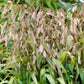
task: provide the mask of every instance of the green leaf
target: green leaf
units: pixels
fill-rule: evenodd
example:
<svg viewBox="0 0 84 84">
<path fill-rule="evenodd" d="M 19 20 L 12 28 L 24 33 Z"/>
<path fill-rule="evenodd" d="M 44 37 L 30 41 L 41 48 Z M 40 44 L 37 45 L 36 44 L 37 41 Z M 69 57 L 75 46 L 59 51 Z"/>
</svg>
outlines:
<svg viewBox="0 0 84 84">
<path fill-rule="evenodd" d="M 2 78 L 0 76 L 0 81 L 2 81 Z"/>
<path fill-rule="evenodd" d="M 73 84 L 72 80 L 70 84 Z"/>
<path fill-rule="evenodd" d="M 58 66 L 63 69 L 64 73 L 66 73 L 66 70 L 65 69 L 59 60 L 57 60 L 54 58 L 52 58 L 52 60 L 56 66 Z"/>
<path fill-rule="evenodd" d="M 35 84 L 39 84 L 37 83 L 37 79 L 35 75 L 36 74 L 32 74 L 32 78 Z"/>
<path fill-rule="evenodd" d="M 75 57 L 72 57 L 74 58 L 69 61 L 69 62 L 71 65 L 71 71 L 72 73 L 75 65 Z"/>
<path fill-rule="evenodd" d="M 0 84 L 8 84 L 8 81 L 6 80 L 2 80 L 4 81 L 0 82 Z"/>
<path fill-rule="evenodd" d="M 46 69 L 41 69 L 40 74 L 40 84 L 46 84 L 46 77 L 43 75 L 46 73 Z"/>
<path fill-rule="evenodd" d="M 77 51 L 78 59 L 78 64 L 82 63 L 81 62 L 81 55 L 80 51 Z"/>
<path fill-rule="evenodd" d="M 52 63 L 50 62 L 52 62 L 50 58 L 46 58 L 47 61 L 50 66 L 52 67 Z"/>
<path fill-rule="evenodd" d="M 80 29 L 80 35 L 81 39 L 80 37 L 79 41 L 84 44 L 84 35 L 82 29 Z"/>
<path fill-rule="evenodd" d="M 36 7 L 39 6 L 39 0 L 36 0 L 35 5 L 36 3 Z"/>
<path fill-rule="evenodd" d="M 59 78 L 56 79 L 62 84 L 65 84 L 63 77 L 61 77 Z"/>
<path fill-rule="evenodd" d="M 41 69 L 40 73 L 40 77 L 45 74 L 46 70 L 45 69 Z"/>
<path fill-rule="evenodd" d="M 81 72 L 80 75 L 82 84 L 84 84 L 84 72 Z"/>
<path fill-rule="evenodd" d="M 66 55 L 66 51 L 65 53 L 64 51 L 60 57 L 60 62 L 62 63 L 63 62 Z"/>
<path fill-rule="evenodd" d="M 55 84 L 55 81 L 50 74 L 45 74 L 45 77 L 49 80 L 50 84 Z"/>
<path fill-rule="evenodd" d="M 13 84 L 14 78 L 15 77 L 11 77 L 11 79 L 10 79 L 8 84 Z"/>
<path fill-rule="evenodd" d="M 27 84 L 31 84 L 31 76 L 29 70 L 28 72 L 27 83 Z"/>
<path fill-rule="evenodd" d="M 79 74 L 79 68 L 77 63 L 76 65 L 76 69 L 77 73 L 75 78 L 77 81 Z"/>
</svg>

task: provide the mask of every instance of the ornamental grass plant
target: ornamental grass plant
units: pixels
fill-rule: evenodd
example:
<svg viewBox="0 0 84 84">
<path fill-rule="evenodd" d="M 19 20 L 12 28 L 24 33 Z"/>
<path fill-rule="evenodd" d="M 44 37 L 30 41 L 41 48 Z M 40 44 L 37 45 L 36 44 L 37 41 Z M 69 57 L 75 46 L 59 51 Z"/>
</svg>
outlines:
<svg viewBox="0 0 84 84">
<path fill-rule="evenodd" d="M 83 84 L 84 82 L 84 17 L 84 13 L 83 9 L 84 5 L 82 6 L 81 11 L 78 10 L 76 5 L 71 9 L 66 11 L 66 12 L 62 9 L 61 8 L 55 11 L 57 12 L 55 13 L 50 9 L 49 8 L 39 9 L 39 7 L 34 8 L 34 1 L 29 7 L 25 4 L 15 4 L 11 3 L 4 4 L 4 5 L 0 7 L 1 12 L 0 13 L 0 84 Z"/>
</svg>

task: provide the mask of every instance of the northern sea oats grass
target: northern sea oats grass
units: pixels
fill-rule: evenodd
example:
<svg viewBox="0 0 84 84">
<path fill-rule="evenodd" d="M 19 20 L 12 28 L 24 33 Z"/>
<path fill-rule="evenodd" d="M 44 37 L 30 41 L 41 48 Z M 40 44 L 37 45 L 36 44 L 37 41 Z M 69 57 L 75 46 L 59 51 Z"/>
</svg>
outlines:
<svg viewBox="0 0 84 84">
<path fill-rule="evenodd" d="M 0 24 L 0 84 L 6 83 L 9 84 L 60 84 L 58 83 L 65 84 L 83 84 L 84 82 L 83 78 L 84 70 L 84 44 L 84 36 L 83 25 L 82 25 L 84 18 L 80 18 L 80 14 L 81 15 L 83 16 L 83 7 L 80 13 L 78 11 L 78 16 L 71 17 L 74 14 L 69 11 L 65 12 L 63 9 L 59 9 L 55 12 L 57 13 L 55 15 L 52 10 L 48 8 L 43 9 L 45 10 L 40 9 L 38 12 L 38 8 L 35 8 L 33 3 L 28 7 L 24 4 L 17 4 L 9 3 L 4 5 L 2 13 L 1 12 L 0 16 L 3 21 Z"/>
</svg>

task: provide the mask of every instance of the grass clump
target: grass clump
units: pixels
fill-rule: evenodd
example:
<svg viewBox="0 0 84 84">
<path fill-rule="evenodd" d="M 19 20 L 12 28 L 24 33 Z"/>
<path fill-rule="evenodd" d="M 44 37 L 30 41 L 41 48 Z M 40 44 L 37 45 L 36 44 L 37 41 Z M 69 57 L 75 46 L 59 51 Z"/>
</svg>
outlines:
<svg viewBox="0 0 84 84">
<path fill-rule="evenodd" d="M 58 9 L 55 14 L 48 8 L 38 10 L 38 8 L 35 8 L 33 3 L 28 7 L 24 4 L 11 5 L 14 3 L 4 4 L 3 10 L 0 16 L 3 21 L 0 24 L 0 72 L 0 83 L 3 84 L 3 83 L 10 84 L 68 84 L 83 84 L 84 82 L 83 76 L 84 72 L 84 46 L 84 41 L 83 22 L 83 18 L 78 17 L 83 14 L 83 7 L 80 13 L 79 11 L 75 17 L 72 17 L 72 13 L 68 11 L 65 13 L 63 9 Z"/>
</svg>

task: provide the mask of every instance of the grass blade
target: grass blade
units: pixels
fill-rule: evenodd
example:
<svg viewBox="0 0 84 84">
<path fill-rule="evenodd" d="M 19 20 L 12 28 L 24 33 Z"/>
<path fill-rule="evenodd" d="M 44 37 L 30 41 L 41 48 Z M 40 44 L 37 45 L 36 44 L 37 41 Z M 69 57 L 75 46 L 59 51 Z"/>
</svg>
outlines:
<svg viewBox="0 0 84 84">
<path fill-rule="evenodd" d="M 49 80 L 50 84 L 55 84 L 55 81 L 50 74 L 45 74 L 45 77 Z"/>
</svg>

